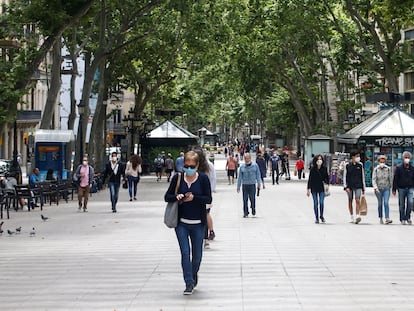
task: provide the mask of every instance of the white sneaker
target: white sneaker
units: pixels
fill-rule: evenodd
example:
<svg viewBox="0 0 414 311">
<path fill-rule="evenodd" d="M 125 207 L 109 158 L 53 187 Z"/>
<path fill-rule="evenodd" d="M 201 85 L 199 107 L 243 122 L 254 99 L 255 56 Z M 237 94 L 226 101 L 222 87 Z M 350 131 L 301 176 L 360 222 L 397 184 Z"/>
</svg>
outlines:
<svg viewBox="0 0 414 311">
<path fill-rule="evenodd" d="M 361 220 L 361 218 L 358 214 L 355 220 L 355 224 L 358 224 Z"/>
<path fill-rule="evenodd" d="M 354 218 L 353 214 L 350 218 L 349 224 L 350 223 L 354 223 Z"/>
</svg>

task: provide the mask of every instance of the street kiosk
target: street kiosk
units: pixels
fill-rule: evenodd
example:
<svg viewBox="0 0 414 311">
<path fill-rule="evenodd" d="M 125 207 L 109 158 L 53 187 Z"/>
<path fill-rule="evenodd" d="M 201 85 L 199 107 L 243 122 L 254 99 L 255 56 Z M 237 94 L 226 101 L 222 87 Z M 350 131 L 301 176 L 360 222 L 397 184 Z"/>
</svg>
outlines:
<svg viewBox="0 0 414 311">
<path fill-rule="evenodd" d="M 40 181 L 44 181 L 46 178 L 46 174 L 49 169 L 53 169 L 53 174 L 56 179 L 67 179 L 69 176 L 69 169 L 66 167 L 67 159 L 66 159 L 68 143 L 74 140 L 74 135 L 72 130 L 37 130 L 35 134 L 35 167 L 39 168 L 39 177 Z"/>
</svg>

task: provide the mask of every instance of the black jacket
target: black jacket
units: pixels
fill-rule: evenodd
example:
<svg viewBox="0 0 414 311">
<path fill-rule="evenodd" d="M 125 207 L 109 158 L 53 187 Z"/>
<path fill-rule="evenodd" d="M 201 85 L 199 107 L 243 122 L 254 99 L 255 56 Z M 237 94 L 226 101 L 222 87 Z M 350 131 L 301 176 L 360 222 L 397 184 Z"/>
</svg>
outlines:
<svg viewBox="0 0 414 311">
<path fill-rule="evenodd" d="M 324 187 L 324 183 L 329 185 L 329 177 L 327 169 L 325 166 L 321 166 L 320 168 L 316 167 L 312 167 L 310 171 L 309 176 L 307 187 L 312 193 L 320 193 L 325 191 Z"/>
<path fill-rule="evenodd" d="M 344 188 L 357 189 L 361 189 L 365 192 L 365 175 L 363 167 L 364 166 L 360 163 L 356 163 L 351 162 L 346 165 L 344 173 Z"/>
<path fill-rule="evenodd" d="M 105 182 L 108 177 L 108 182 L 112 182 L 120 184 L 121 182 L 121 176 L 125 177 L 125 167 L 121 162 L 117 162 L 118 167 L 117 172 L 115 175 L 113 169 L 112 171 L 111 161 L 106 164 L 105 169 L 103 173 L 104 174 L 103 179 Z"/>
<path fill-rule="evenodd" d="M 405 164 L 401 164 L 396 167 L 396 169 L 394 175 L 392 190 L 395 191 L 399 188 L 414 188 L 414 168 L 411 164 L 408 166 L 403 165 Z"/>
</svg>

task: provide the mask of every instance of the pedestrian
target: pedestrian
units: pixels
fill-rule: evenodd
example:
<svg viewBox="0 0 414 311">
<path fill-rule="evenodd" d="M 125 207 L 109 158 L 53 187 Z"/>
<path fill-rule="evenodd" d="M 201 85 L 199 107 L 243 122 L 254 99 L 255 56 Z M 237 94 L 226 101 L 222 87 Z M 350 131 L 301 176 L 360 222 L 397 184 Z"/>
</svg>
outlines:
<svg viewBox="0 0 414 311">
<path fill-rule="evenodd" d="M 411 217 L 411 212 L 413 204 L 414 177 L 414 168 L 410 162 L 412 157 L 411 153 L 407 151 L 404 151 L 402 157 L 403 155 L 403 162 L 396 167 L 394 175 L 392 190 L 392 193 L 395 197 L 397 189 L 398 191 L 399 211 L 401 224 L 412 224 Z"/>
<path fill-rule="evenodd" d="M 139 155 L 133 154 L 130 158 L 126 165 L 125 174 L 126 177 L 128 181 L 128 189 L 129 193 L 130 201 L 135 200 L 137 200 L 137 186 L 140 180 L 140 175 L 142 172 L 142 159 Z"/>
<path fill-rule="evenodd" d="M 288 154 L 284 152 L 282 155 L 281 160 L 282 171 L 281 176 L 285 176 L 285 180 L 290 180 L 290 176 L 289 163 Z"/>
<path fill-rule="evenodd" d="M 250 200 L 252 215 L 255 216 L 256 214 L 256 202 L 255 198 L 256 194 L 256 186 L 259 191 L 260 189 L 261 179 L 259 167 L 258 168 L 257 164 L 252 162 L 250 153 L 245 153 L 244 155 L 245 163 L 241 165 L 237 185 L 237 192 L 239 193 L 242 186 L 243 202 L 243 216 L 244 218 L 248 217 L 249 213 L 248 208 L 248 200 Z"/>
<path fill-rule="evenodd" d="M 258 165 L 260 172 L 261 179 L 263 187 L 264 190 L 265 188 L 264 178 L 266 177 L 267 170 L 266 167 L 266 162 L 262 154 L 258 152 L 256 160 L 256 164 Z"/>
<path fill-rule="evenodd" d="M 154 159 L 155 171 L 157 178 L 157 182 L 161 181 L 162 173 L 164 163 L 163 156 L 162 158 L 161 154 L 157 154 L 159 155 Z"/>
<path fill-rule="evenodd" d="M 374 168 L 372 176 L 372 184 L 376 196 L 378 201 L 378 215 L 380 223 L 384 225 L 383 216 L 383 208 L 384 206 L 385 218 L 385 224 L 389 224 L 393 222 L 389 217 L 389 201 L 392 184 L 393 180 L 391 168 L 385 164 L 387 159 L 386 155 L 378 155 L 378 165 Z"/>
<path fill-rule="evenodd" d="M 351 161 L 345 166 L 343 183 L 344 181 L 344 190 L 346 191 L 348 198 L 348 207 L 351 218 L 349 222 L 357 224 L 361 221 L 360 210 L 360 201 L 361 195 L 365 194 L 365 175 L 359 152 L 354 151 L 350 153 Z M 354 220 L 353 207 L 353 199 L 355 198 L 356 209 L 355 207 L 356 214 L 356 218 Z"/>
<path fill-rule="evenodd" d="M 272 184 L 275 185 L 275 181 L 278 185 L 279 183 L 279 172 L 280 158 L 277 153 L 274 153 L 270 156 L 269 161 L 269 165 L 268 165 L 271 171 L 272 179 Z"/>
<path fill-rule="evenodd" d="M 29 175 L 29 185 L 32 187 L 37 183 L 40 181 L 39 174 L 40 170 L 37 167 L 33 169 L 32 174 Z"/>
<path fill-rule="evenodd" d="M 180 174 L 183 170 L 184 162 L 184 152 L 180 152 L 180 155 L 176 158 L 175 165 L 175 171 L 176 173 L 180 172 Z"/>
<path fill-rule="evenodd" d="M 206 204 L 210 204 L 212 201 L 210 181 L 207 175 L 198 171 L 199 163 L 199 158 L 197 153 L 193 151 L 188 151 L 184 157 L 184 173 L 174 175 L 164 198 L 166 202 L 170 202 L 179 201 L 178 210 L 178 223 L 175 230 L 181 253 L 181 263 L 185 285 L 184 295 L 191 295 L 198 282 L 198 273 L 202 259 L 203 247 L 203 239 L 205 234 L 206 218 Z M 181 178 L 177 195 L 174 191 L 177 184 L 178 178 Z"/>
<path fill-rule="evenodd" d="M 237 162 L 233 154 L 231 154 L 227 157 L 226 162 L 225 170 L 226 169 L 227 170 L 228 184 L 234 184 L 234 176 L 237 163 Z"/>
<path fill-rule="evenodd" d="M 216 172 L 213 163 L 208 160 L 203 150 L 199 148 L 193 150 L 198 154 L 199 158 L 199 164 L 198 171 L 204 173 L 208 176 L 212 193 L 216 193 Z M 213 226 L 213 220 L 211 214 L 211 209 L 213 205 L 211 204 L 207 204 L 207 225 L 205 233 L 204 242 L 204 248 L 210 248 L 209 240 L 214 240 L 215 236 L 215 232 Z"/>
<path fill-rule="evenodd" d="M 55 179 L 53 172 L 54 173 L 53 169 L 51 168 L 50 167 L 47 171 L 46 177 L 46 181 L 56 181 L 56 177 Z"/>
<path fill-rule="evenodd" d="M 167 158 L 166 156 L 165 162 L 167 182 L 170 182 L 171 175 L 174 169 L 174 159 L 173 161 L 171 153 L 168 153 Z"/>
<path fill-rule="evenodd" d="M 125 169 L 122 163 L 118 161 L 117 152 L 112 152 L 111 156 L 111 160 L 106 164 L 103 176 L 103 180 L 106 181 L 108 177 L 108 185 L 110 193 L 112 212 L 115 213 L 117 212 L 116 207 L 117 201 L 118 203 L 119 190 L 121 182 L 121 177 L 125 178 Z"/>
<path fill-rule="evenodd" d="M 299 156 L 298 160 L 297 160 L 295 165 L 295 169 L 298 175 L 298 179 L 301 180 L 303 176 L 303 172 L 305 164 L 301 156 Z"/>
<path fill-rule="evenodd" d="M 240 162 L 239 155 L 237 152 L 234 157 L 236 162 L 236 166 L 234 174 L 234 176 L 237 180 L 238 176 L 238 170 L 240 166 Z"/>
<path fill-rule="evenodd" d="M 4 179 L 2 177 L 1 182 L 1 186 L 5 191 L 7 193 L 11 195 L 12 196 L 15 192 L 15 188 L 18 184 L 15 174 L 7 173 Z M 25 198 L 19 196 L 18 200 L 21 207 L 23 208 L 26 204 Z M 28 201 L 30 202 L 32 207 L 34 207 L 33 198 L 32 198 Z"/>
<path fill-rule="evenodd" d="M 74 175 L 74 179 L 78 185 L 78 211 L 82 211 L 82 207 L 84 212 L 87 212 L 87 207 L 90 191 L 90 185 L 92 184 L 94 176 L 94 169 L 88 162 L 88 157 L 83 155 L 82 163 L 77 168 Z"/>
<path fill-rule="evenodd" d="M 323 223 L 327 222 L 324 217 L 324 203 L 325 193 L 329 188 L 329 177 L 327 169 L 324 163 L 323 157 L 320 154 L 313 158 L 313 164 L 311 169 L 309 175 L 307 186 L 307 194 L 308 198 L 312 193 L 315 222 L 318 225 L 319 220 Z"/>
</svg>

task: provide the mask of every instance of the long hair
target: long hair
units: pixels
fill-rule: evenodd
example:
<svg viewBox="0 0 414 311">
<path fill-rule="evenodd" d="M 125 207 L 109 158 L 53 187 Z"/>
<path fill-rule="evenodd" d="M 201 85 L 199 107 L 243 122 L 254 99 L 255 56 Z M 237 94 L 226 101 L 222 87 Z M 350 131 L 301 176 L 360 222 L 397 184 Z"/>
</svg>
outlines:
<svg viewBox="0 0 414 311">
<path fill-rule="evenodd" d="M 142 163 L 142 161 L 141 157 L 135 154 L 134 154 L 130 157 L 130 161 L 132 165 L 132 167 L 135 171 L 137 167 L 137 166 Z"/>
<path fill-rule="evenodd" d="M 206 158 L 203 150 L 199 148 L 195 148 L 193 151 L 197 154 L 199 158 L 199 162 L 198 171 L 202 172 L 203 173 L 208 174 L 210 170 L 209 163 L 208 165 L 208 161 Z"/>
<path fill-rule="evenodd" d="M 313 167 L 317 167 L 317 163 L 316 163 L 319 158 L 320 157 L 321 157 L 323 162 L 322 163 L 321 167 L 324 166 L 325 162 L 325 161 L 322 155 L 320 154 L 319 154 L 315 156 L 314 157 L 312 161 Z"/>
</svg>

